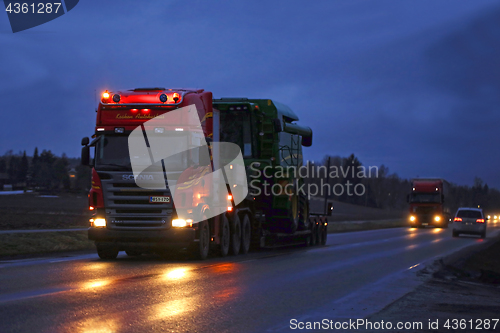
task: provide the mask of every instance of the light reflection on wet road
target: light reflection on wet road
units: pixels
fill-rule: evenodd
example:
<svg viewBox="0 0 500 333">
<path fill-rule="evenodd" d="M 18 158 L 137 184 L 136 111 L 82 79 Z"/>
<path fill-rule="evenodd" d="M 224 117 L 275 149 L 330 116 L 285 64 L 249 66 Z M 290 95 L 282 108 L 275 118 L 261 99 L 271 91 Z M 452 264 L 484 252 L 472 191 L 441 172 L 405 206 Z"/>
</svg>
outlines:
<svg viewBox="0 0 500 333">
<path fill-rule="evenodd" d="M 364 288 L 370 294 L 370 287 L 390 276 L 409 269 L 420 269 L 423 262 L 441 254 L 482 241 L 473 237 L 452 238 L 450 229 L 419 229 L 398 228 L 328 235 L 328 247 L 289 248 L 255 252 L 244 256 L 211 259 L 201 262 L 174 258 L 165 260 L 153 255 L 129 258 L 122 254 L 116 261 L 100 261 L 96 255 L 82 255 L 58 260 L 54 258 L 0 263 L 0 332 L 134 332 L 157 331 L 184 332 L 249 332 L 286 331 L 290 319 L 317 313 L 335 317 L 336 313 L 330 305 Z M 491 224 L 488 237 L 493 237 L 499 228 Z M 352 315 L 360 315 L 361 309 L 352 308 Z"/>
</svg>

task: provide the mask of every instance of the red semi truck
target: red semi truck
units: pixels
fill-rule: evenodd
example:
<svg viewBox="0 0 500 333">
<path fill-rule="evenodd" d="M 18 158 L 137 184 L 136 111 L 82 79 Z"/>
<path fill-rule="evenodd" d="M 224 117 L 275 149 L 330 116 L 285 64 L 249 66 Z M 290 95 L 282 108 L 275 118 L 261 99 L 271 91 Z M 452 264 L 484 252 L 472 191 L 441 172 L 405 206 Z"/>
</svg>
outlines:
<svg viewBox="0 0 500 333">
<path fill-rule="evenodd" d="M 448 227 L 450 216 L 450 210 L 445 204 L 445 199 L 448 193 L 448 184 L 445 180 L 436 178 L 420 178 L 411 180 L 411 192 L 407 198 L 410 205 L 408 218 L 410 227 L 417 227 L 434 226 L 444 228 Z"/>
<path fill-rule="evenodd" d="M 297 124 L 298 117 L 286 106 L 269 100 L 229 99 L 213 100 L 212 93 L 199 89 L 141 88 L 123 91 L 104 92 L 98 107 L 96 126 L 92 142 L 87 138 L 82 139 L 82 164 L 92 166 L 92 185 L 89 195 L 89 208 L 94 213 L 90 220 L 89 239 L 95 242 L 98 254 L 102 259 L 114 259 L 121 250 L 132 256 L 154 251 L 160 254 L 170 252 L 170 248 L 186 248 L 198 258 L 206 258 L 210 249 L 216 250 L 220 255 L 246 253 L 252 244 L 256 246 L 268 246 L 280 239 L 312 245 L 326 243 L 327 220 L 325 216 L 310 217 L 307 198 L 300 194 L 289 195 L 286 191 L 270 197 L 237 190 L 248 187 L 255 174 L 271 174 L 265 170 L 292 170 L 302 165 L 302 146 L 310 146 L 312 142 L 312 130 Z M 138 172 L 133 167 L 143 159 L 147 165 L 148 156 L 132 148 L 129 139 L 138 133 L 145 143 L 143 147 L 153 162 L 154 148 L 161 151 L 162 146 L 195 148 L 183 150 L 171 161 L 162 157 L 161 164 L 145 166 L 144 172 Z M 277 177 L 273 172 L 268 181 L 272 184 L 287 184 L 286 189 L 294 189 L 293 184 L 300 185 L 301 179 L 291 171 Z M 186 108 L 197 111 L 196 120 L 200 126 L 191 126 L 174 114 Z M 223 186 L 206 180 L 204 176 L 225 169 Z M 241 163 L 232 163 L 226 143 L 238 147 Z M 247 171 L 247 177 L 231 178 L 231 172 L 239 168 Z M 168 120 L 160 126 L 152 125 L 154 120 L 163 118 Z M 197 148 L 202 146 L 209 149 L 204 157 Z M 168 137 L 167 141 L 156 140 L 156 136 Z M 94 148 L 94 159 L 90 158 L 90 148 Z"/>
</svg>

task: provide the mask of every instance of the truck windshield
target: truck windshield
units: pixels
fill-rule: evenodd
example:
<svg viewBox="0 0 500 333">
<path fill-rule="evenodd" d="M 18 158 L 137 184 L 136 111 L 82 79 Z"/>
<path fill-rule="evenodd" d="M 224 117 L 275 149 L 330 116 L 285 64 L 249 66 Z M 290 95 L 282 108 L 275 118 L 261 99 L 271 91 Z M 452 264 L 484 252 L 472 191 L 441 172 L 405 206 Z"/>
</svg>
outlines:
<svg viewBox="0 0 500 333">
<path fill-rule="evenodd" d="M 253 157 L 252 148 L 252 134 L 251 117 L 249 113 L 243 110 L 241 111 L 224 111 L 220 113 L 220 126 L 221 124 L 220 139 L 221 142 L 228 142 L 236 144 L 240 147 L 244 157 Z"/>
<path fill-rule="evenodd" d="M 99 170 L 115 170 L 132 171 L 131 160 L 133 160 L 135 165 L 139 165 L 150 166 L 151 162 L 147 154 L 140 156 L 129 156 L 128 135 L 102 135 L 95 146 L 95 167 Z M 173 158 L 165 159 L 165 169 L 172 171 L 183 171 L 192 164 L 189 151 L 178 154 Z M 168 143 L 172 145 L 186 145 L 187 135 L 181 132 L 176 132 L 172 131 L 167 133 L 168 137 Z"/>
<path fill-rule="evenodd" d="M 410 202 L 413 203 L 440 203 L 441 201 L 441 197 L 439 193 L 413 193 L 411 196 Z"/>
</svg>

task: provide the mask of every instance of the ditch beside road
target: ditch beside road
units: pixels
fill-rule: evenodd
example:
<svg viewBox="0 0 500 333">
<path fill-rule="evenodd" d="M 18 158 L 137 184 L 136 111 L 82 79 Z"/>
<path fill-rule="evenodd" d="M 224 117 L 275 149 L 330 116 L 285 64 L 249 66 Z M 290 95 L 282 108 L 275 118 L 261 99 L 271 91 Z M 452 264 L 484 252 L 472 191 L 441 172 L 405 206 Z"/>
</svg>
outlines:
<svg viewBox="0 0 500 333">
<path fill-rule="evenodd" d="M 407 323 L 422 322 L 422 329 L 404 330 L 393 329 L 379 330 L 362 330 L 369 332 L 461 332 L 484 331 L 500 331 L 500 237 L 483 241 L 478 239 L 478 244 L 473 248 L 465 249 L 435 263 L 435 267 L 429 267 L 422 270 L 419 274 L 430 274 L 430 279 L 425 283 L 377 313 L 365 319 L 372 323 L 388 322 L 395 323 L 400 322 Z"/>
</svg>

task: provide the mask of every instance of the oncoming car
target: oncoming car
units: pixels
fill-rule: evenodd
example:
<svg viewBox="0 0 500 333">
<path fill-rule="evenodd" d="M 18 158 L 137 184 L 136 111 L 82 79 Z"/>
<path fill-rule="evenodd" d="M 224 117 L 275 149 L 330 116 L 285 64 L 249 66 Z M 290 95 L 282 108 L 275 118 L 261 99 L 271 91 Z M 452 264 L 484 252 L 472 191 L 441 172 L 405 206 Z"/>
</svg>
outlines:
<svg viewBox="0 0 500 333">
<path fill-rule="evenodd" d="M 458 209 L 453 222 L 452 233 L 453 237 L 457 237 L 461 234 L 471 234 L 480 235 L 481 238 L 486 238 L 486 233 L 487 219 L 484 215 L 482 209 L 476 208 L 471 208 L 463 207 Z"/>
</svg>

